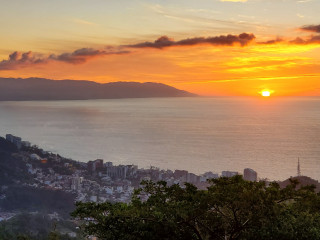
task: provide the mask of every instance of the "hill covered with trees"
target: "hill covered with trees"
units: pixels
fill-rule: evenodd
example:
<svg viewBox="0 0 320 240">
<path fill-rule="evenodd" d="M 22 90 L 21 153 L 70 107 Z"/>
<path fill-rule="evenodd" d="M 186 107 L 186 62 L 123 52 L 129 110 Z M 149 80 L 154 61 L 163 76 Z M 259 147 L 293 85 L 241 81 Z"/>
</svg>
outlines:
<svg viewBox="0 0 320 240">
<path fill-rule="evenodd" d="M 74 207 L 75 195 L 68 187 L 63 191 L 41 183 L 36 174 L 48 175 L 49 179 L 61 175 L 70 177 L 76 170 L 86 169 L 82 164 L 45 151 L 35 146 L 20 150 L 12 143 L 0 137 L 0 210 L 12 214 L 12 218 L 0 222 L 0 240 L 46 239 L 74 239 L 74 233 L 77 240 L 83 236 L 75 227 L 80 226 L 86 236 L 96 236 L 100 239 L 146 239 L 151 240 L 172 239 L 214 239 L 228 240 L 235 239 L 247 240 L 256 239 L 268 240 L 273 239 L 320 239 L 320 194 L 316 187 L 320 183 L 307 177 L 299 177 L 290 179 L 280 183 L 252 182 L 244 181 L 240 175 L 230 178 L 209 179 L 208 189 L 199 189 L 193 185 L 186 182 L 184 186 L 178 184 L 168 185 L 165 181 L 159 182 L 146 181 L 142 183 L 141 188 L 135 190 L 130 203 L 117 202 L 78 202 Z M 36 154 L 46 159 L 45 163 L 38 160 L 31 160 L 29 155 Z M 73 220 L 69 215 L 72 211 Z M 32 170 L 37 169 L 37 174 Z"/>
<path fill-rule="evenodd" d="M 308 186 L 297 189 L 298 182 L 294 180 L 282 190 L 277 182 L 267 185 L 263 182 L 248 182 L 243 180 L 241 176 L 236 176 L 231 178 L 212 179 L 210 187 L 206 190 L 200 190 L 191 184 L 182 187 L 178 185 L 167 186 L 165 182 L 144 182 L 143 187 L 136 191 L 130 203 L 77 203 L 77 209 L 71 214 L 83 223 L 82 227 L 87 235 L 93 235 L 101 239 L 146 239 L 150 240 L 171 239 L 215 239 L 227 240 L 238 239 L 246 240 L 269 239 L 284 239 L 288 240 L 299 239 L 320 239 L 320 195 L 314 192 L 314 186 Z"/>
</svg>

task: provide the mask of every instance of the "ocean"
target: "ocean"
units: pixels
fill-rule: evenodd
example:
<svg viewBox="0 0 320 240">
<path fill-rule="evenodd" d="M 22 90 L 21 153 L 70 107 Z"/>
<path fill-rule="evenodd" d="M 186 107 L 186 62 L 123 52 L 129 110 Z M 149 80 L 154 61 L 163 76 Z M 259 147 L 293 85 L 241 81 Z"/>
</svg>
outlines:
<svg viewBox="0 0 320 240">
<path fill-rule="evenodd" d="M 162 169 L 182 169 L 198 174 L 210 171 L 217 173 L 226 170 L 242 172 L 244 168 L 251 168 L 258 172 L 258 177 L 273 180 L 283 180 L 291 176 L 297 175 L 297 163 L 300 158 L 302 174 L 320 181 L 320 98 L 314 97 L 286 98 L 230 98 L 224 97 L 208 98 L 164 98 L 61 101 L 0 102 L 0 136 L 10 133 L 18 136 L 44 149 L 78 161 L 86 162 L 100 158 L 118 164 L 135 164 L 141 168 L 158 167 Z"/>
</svg>

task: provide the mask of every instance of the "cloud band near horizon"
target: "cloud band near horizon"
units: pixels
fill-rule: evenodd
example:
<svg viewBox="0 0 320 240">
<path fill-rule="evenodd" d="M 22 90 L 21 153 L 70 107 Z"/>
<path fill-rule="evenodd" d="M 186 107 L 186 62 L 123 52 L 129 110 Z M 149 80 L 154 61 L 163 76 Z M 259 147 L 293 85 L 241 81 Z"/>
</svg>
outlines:
<svg viewBox="0 0 320 240">
<path fill-rule="evenodd" d="M 132 49 L 140 49 L 151 48 L 161 50 L 172 47 L 190 47 L 199 45 L 220 46 L 232 46 L 237 45 L 244 47 L 252 43 L 256 38 L 254 34 L 250 33 L 242 33 L 238 35 L 223 35 L 211 37 L 200 37 L 188 38 L 176 41 L 173 39 L 163 35 L 153 42 L 144 42 L 128 45 L 123 45 L 111 47 L 107 47 L 103 49 L 84 48 L 78 49 L 72 52 L 67 52 L 60 54 L 51 54 L 47 56 L 39 54 L 33 54 L 31 51 L 22 53 L 17 51 L 11 53 L 8 57 L 8 59 L 0 61 L 0 70 L 12 70 L 33 65 L 44 64 L 52 61 L 63 62 L 71 64 L 82 64 L 93 58 L 110 55 L 120 55 L 132 53 Z M 299 38 L 290 41 L 286 41 L 280 38 L 263 42 L 255 42 L 264 45 L 277 44 L 282 42 L 286 42 L 289 44 L 309 44 L 320 43 L 320 34 L 318 34 L 305 39 Z M 298 28 L 301 30 L 316 33 L 320 33 L 320 25 L 309 25 Z"/>
</svg>

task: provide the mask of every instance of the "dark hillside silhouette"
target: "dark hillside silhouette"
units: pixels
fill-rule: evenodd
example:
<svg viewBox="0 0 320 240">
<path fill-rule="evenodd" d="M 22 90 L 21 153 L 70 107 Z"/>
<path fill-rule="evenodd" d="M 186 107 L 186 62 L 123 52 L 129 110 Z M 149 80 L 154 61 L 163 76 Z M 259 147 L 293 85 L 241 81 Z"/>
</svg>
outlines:
<svg viewBox="0 0 320 240">
<path fill-rule="evenodd" d="M 19 101 L 32 100 L 76 100 L 99 99 L 135 98 L 166 97 L 191 97 L 196 95 L 164 84 L 147 82 L 146 83 L 130 82 L 115 82 L 103 84 L 90 81 L 72 80 L 53 80 L 38 78 L 30 78 L 26 79 L 16 78 L 0 78 L 0 101 L 8 101 L 15 100 Z"/>
</svg>

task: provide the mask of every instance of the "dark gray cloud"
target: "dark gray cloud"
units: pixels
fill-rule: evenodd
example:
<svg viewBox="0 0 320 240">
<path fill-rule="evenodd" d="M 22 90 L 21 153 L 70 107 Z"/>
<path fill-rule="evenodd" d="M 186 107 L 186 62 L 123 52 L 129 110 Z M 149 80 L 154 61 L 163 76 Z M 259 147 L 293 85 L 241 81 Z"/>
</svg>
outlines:
<svg viewBox="0 0 320 240">
<path fill-rule="evenodd" d="M 59 61 L 61 61 L 74 64 L 78 64 L 85 63 L 88 59 L 99 56 L 108 55 L 116 55 L 129 53 L 129 51 L 118 50 L 114 50 L 109 48 L 108 50 L 99 50 L 91 48 L 83 48 L 81 49 L 75 50 L 74 52 L 70 53 L 65 53 L 58 55 L 51 55 L 50 54 L 49 59 Z"/>
<path fill-rule="evenodd" d="M 316 33 L 320 33 L 320 25 L 306 25 L 300 28 L 299 29 L 303 31 L 313 32 Z"/>
<path fill-rule="evenodd" d="M 7 70 L 16 69 L 16 68 L 25 66 L 30 65 L 43 63 L 47 62 L 45 61 L 47 60 L 40 57 L 34 56 L 32 52 L 31 51 L 23 53 L 19 52 L 16 51 L 9 55 L 8 59 L 6 60 L 2 60 L 0 63 L 0 70 Z"/>
<path fill-rule="evenodd" d="M 111 48 L 110 47 L 105 50 L 98 50 L 90 48 L 84 48 L 73 51 L 75 52 L 68 53 L 68 52 L 57 55 L 53 54 L 48 57 L 35 56 L 31 51 L 23 53 L 16 51 L 9 55 L 8 59 L 0 62 L 0 70 L 11 70 L 37 64 L 46 63 L 50 61 L 60 61 L 69 63 L 74 64 L 78 64 L 85 63 L 88 59 L 99 56 L 107 55 L 111 55 L 126 54 L 130 52 L 127 51 Z"/>
<path fill-rule="evenodd" d="M 191 46 L 203 44 L 217 45 L 221 45 L 230 46 L 236 43 L 241 44 L 239 45 L 244 46 L 248 44 L 256 38 L 253 34 L 243 33 L 239 35 L 224 35 L 213 37 L 206 37 L 208 38 L 202 37 L 184 39 L 179 41 L 175 41 L 172 39 L 166 36 L 162 36 L 155 41 L 153 42 L 146 42 L 130 45 L 126 45 L 126 47 L 137 48 L 153 48 L 162 49 L 167 47 L 182 46 Z"/>
</svg>

